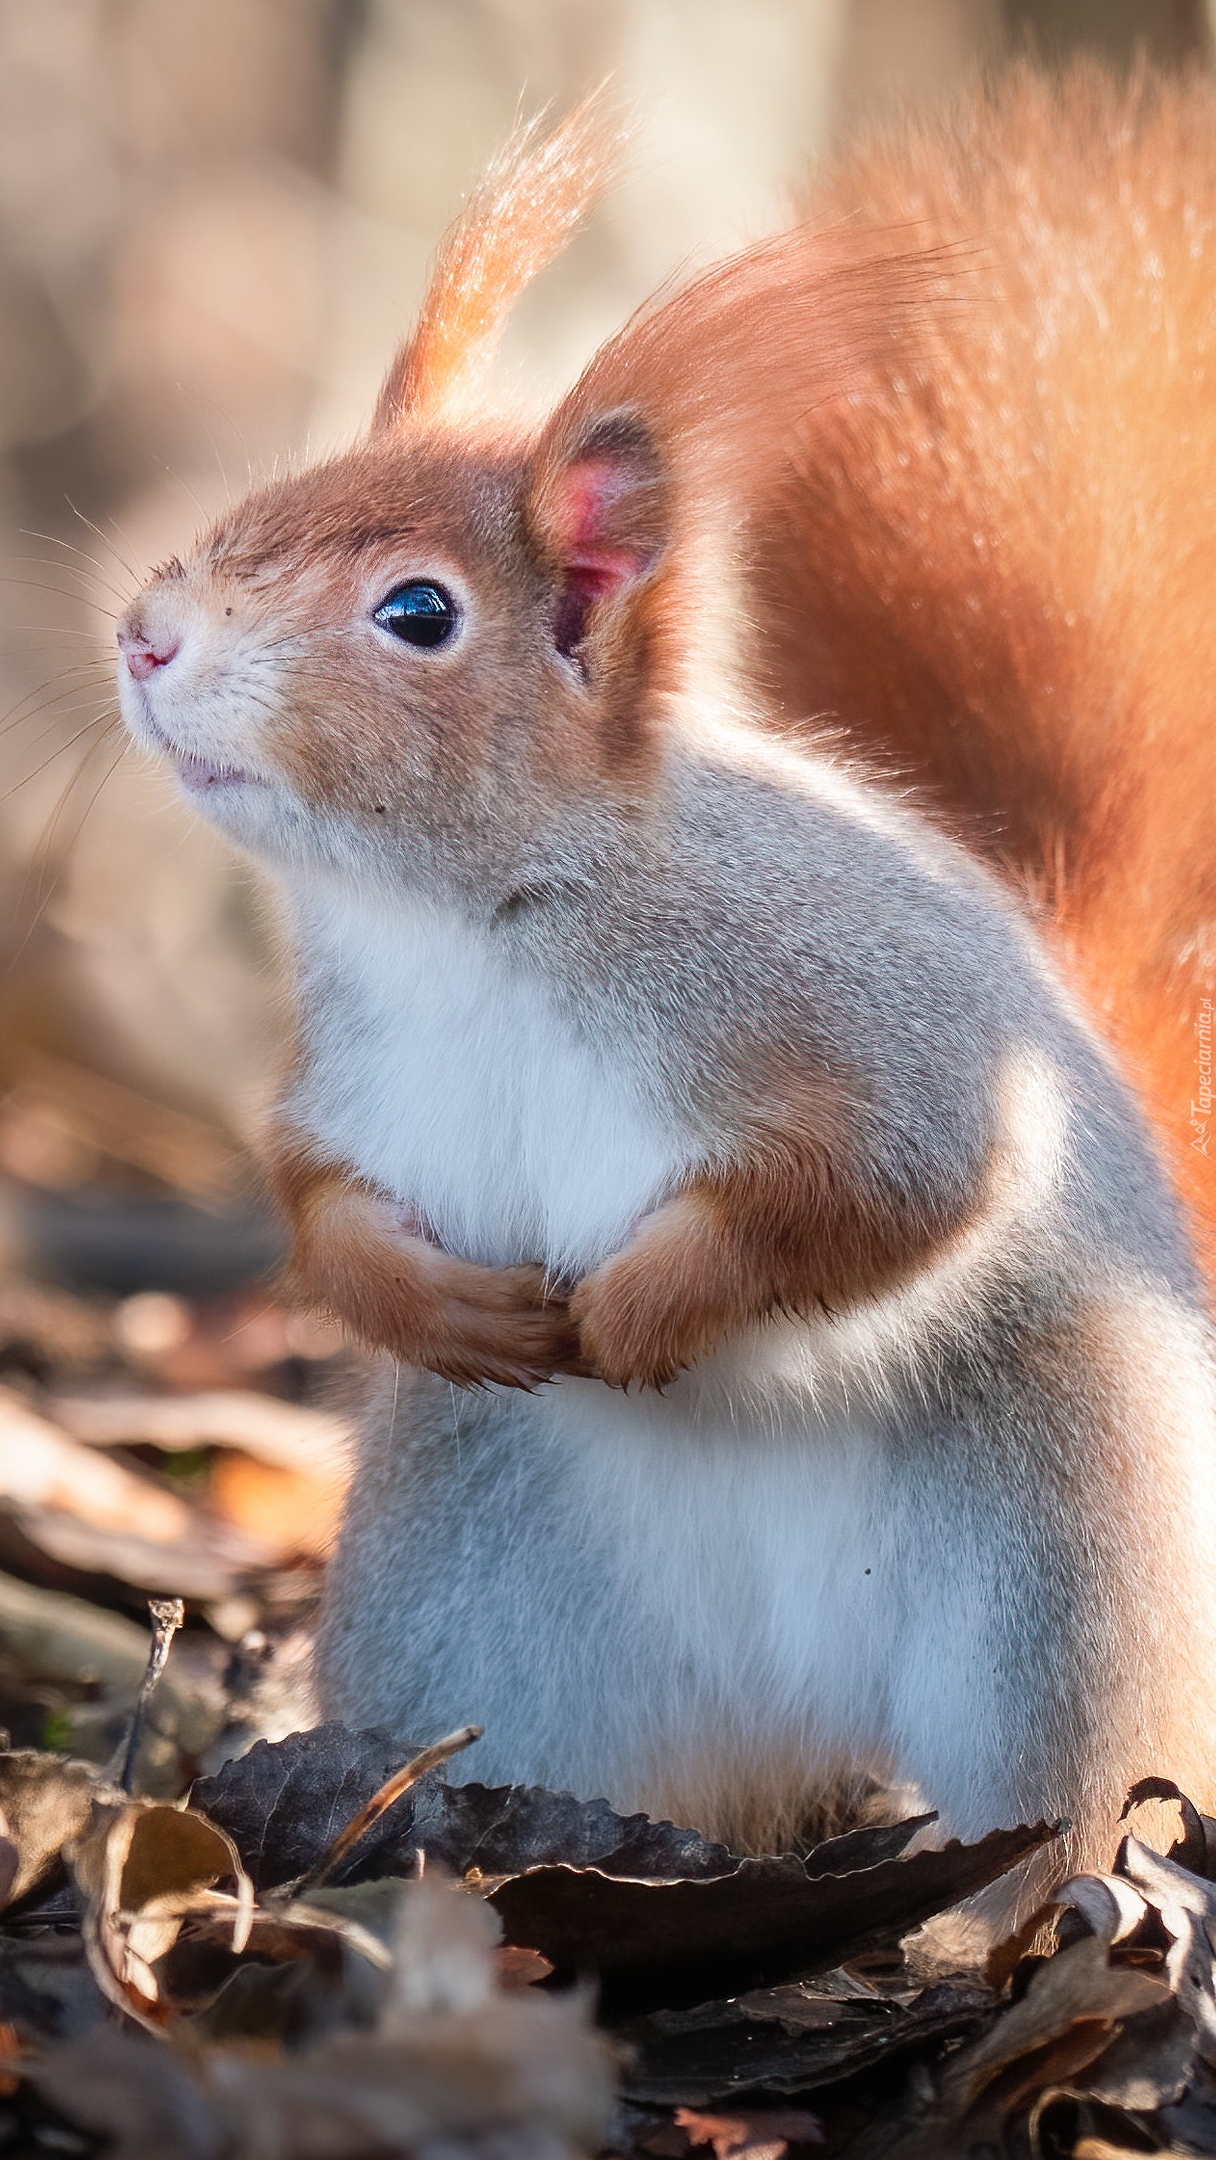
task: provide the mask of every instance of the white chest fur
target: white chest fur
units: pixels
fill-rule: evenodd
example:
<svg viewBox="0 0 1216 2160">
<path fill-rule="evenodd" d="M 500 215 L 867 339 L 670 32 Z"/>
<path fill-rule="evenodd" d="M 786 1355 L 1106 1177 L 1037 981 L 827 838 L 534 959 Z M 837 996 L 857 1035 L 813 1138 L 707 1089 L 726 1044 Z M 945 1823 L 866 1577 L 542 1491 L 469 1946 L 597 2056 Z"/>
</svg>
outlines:
<svg viewBox="0 0 1216 2160">
<path fill-rule="evenodd" d="M 606 1057 L 563 1020 L 542 980 L 513 966 L 495 934 L 428 903 L 374 904 L 328 893 L 310 896 L 302 913 L 301 950 L 309 956 L 305 993 L 311 1069 L 294 1107 L 326 1147 L 422 1214 L 447 1249 L 494 1266 L 541 1259 L 559 1273 L 581 1273 L 622 1242 L 632 1222 L 673 1183 L 690 1151 L 646 1101 L 625 1060 Z"/>
</svg>

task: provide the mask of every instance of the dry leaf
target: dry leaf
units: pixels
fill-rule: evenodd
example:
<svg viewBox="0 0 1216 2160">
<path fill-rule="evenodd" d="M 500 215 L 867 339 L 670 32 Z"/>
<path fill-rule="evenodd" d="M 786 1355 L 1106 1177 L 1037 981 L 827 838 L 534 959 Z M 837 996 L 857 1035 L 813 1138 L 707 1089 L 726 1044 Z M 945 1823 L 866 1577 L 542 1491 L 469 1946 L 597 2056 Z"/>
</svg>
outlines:
<svg viewBox="0 0 1216 2160">
<path fill-rule="evenodd" d="M 1141 1778 L 1130 1790 L 1120 1818 L 1126 1820 L 1145 1803 L 1171 1801 L 1178 1805 L 1182 1822 L 1183 1836 L 1171 1847 L 1167 1857 L 1205 1879 L 1216 1880 L 1216 1820 L 1202 1814 L 1173 1780 L 1161 1777 Z"/>
<path fill-rule="evenodd" d="M 7 1893 L 0 1897 L 0 1906 L 19 1901 L 49 1874 L 65 1847 L 78 1838 L 89 1820 L 95 1800 L 111 1791 L 93 1766 L 54 1755 L 28 1750 L 0 1754 L 0 1820 L 11 1857 Z"/>
<path fill-rule="evenodd" d="M 185 1395 L 81 1395 L 53 1398 L 49 1406 L 53 1416 L 75 1440 L 92 1447 L 151 1446 L 169 1453 L 202 1448 L 217 1450 L 208 1481 L 208 1503 L 224 1520 L 274 1550 L 279 1559 L 291 1553 L 323 1554 L 332 1542 L 348 1472 L 349 1426 L 341 1419 L 317 1410 L 236 1388 Z"/>
<path fill-rule="evenodd" d="M 159 1544 L 184 1542 L 192 1528 L 192 1511 L 184 1500 L 128 1467 L 80 1444 L 33 1411 L 13 1392 L 0 1388 L 0 1496 L 23 1510 L 34 1509 L 81 1517 L 98 1529 L 115 1530 Z"/>
<path fill-rule="evenodd" d="M 1076 2067 L 1093 2060 L 1123 2021 L 1141 2012 L 1160 2008 L 1169 2000 L 1165 1984 L 1133 1968 L 1111 1965 L 1105 1943 L 1088 1936 L 1042 1962 L 1021 2000 L 1009 2006 L 990 2031 L 951 2062 L 939 2085 L 944 2104 L 960 2117 L 972 2109 L 988 2085 L 1020 2061 L 1063 2042 L 1068 2045 Z M 1040 2085 L 1061 2082 L 1064 2072 L 1041 2080 Z"/>
<path fill-rule="evenodd" d="M 599 1869 L 564 1866 L 535 1867 L 494 1887 L 491 1894 L 510 1941 L 538 1949 L 561 1971 L 596 1971 L 607 2010 L 701 2003 L 839 1964 L 878 1942 L 893 1943 L 920 1923 L 997 1878 L 1056 1835 L 1052 1826 L 1041 1824 L 993 1834 L 971 1846 L 958 1843 L 838 1874 L 810 1873 L 818 1856 L 734 1861 L 730 1875 L 702 1880 L 653 1882 L 614 1879 Z"/>
<path fill-rule="evenodd" d="M 797 1987 L 778 1988 L 685 2010 L 661 2010 L 613 2026 L 627 2053 L 621 2081 L 626 2098 L 637 2105 L 736 2105 L 746 2094 L 801 2094 L 909 2056 L 936 2053 L 944 2044 L 972 2038 L 990 2019 L 994 2000 L 986 1989 L 970 1982 L 937 1985 L 914 1995 L 909 2004 L 853 1999 L 820 2002 L 813 2022 L 805 2021 L 806 2001 Z M 782 2016 L 783 1997 L 790 2000 L 789 2016 Z"/>
<path fill-rule="evenodd" d="M 196 1507 L 188 1511 L 187 1526 L 178 1540 L 166 1542 L 58 1509 L 8 1505 L 0 1513 L 0 1555 L 8 1566 L 22 1568 L 34 1579 L 54 1587 L 85 1591 L 98 1584 L 115 1583 L 155 1595 L 180 1595 L 201 1603 L 218 1600 L 242 1588 L 251 1575 L 278 1562 L 276 1546 L 230 1527 Z"/>
<path fill-rule="evenodd" d="M 726 1874 L 739 1864 L 737 1856 L 688 1830 L 637 1815 L 621 1818 L 603 1800 L 581 1801 L 540 1788 L 449 1785 L 438 1775 L 422 1778 L 361 1842 L 345 1879 L 414 1873 L 419 1849 L 457 1875 L 503 1876 L 542 1864 L 567 1862 L 637 1879 L 689 1879 Z M 332 1846 L 354 1817 L 419 1750 L 380 1729 L 361 1732 L 331 1722 L 276 1742 L 260 1741 L 242 1757 L 194 1784 L 191 1800 L 231 1834 L 257 1887 L 271 1887 L 303 1877 Z"/>
<path fill-rule="evenodd" d="M 838 1963 L 877 1940 L 889 1941 L 1008 1870 L 1056 1834 L 1048 1824 L 992 1834 L 980 1843 L 897 1857 L 926 1819 L 860 1830 L 827 1842 L 806 1857 L 748 1861 L 670 1824 L 615 1816 L 603 1801 L 587 1803 L 535 1789 L 452 1786 L 430 1775 L 394 1804 L 353 1853 L 351 1875 L 414 1871 L 420 1850 L 459 1873 L 501 1878 L 490 1891 L 511 1943 L 537 1951 L 559 1969 L 598 1972 L 606 2001 L 618 2008 L 696 2002 Z M 413 1753 L 379 1732 L 356 1734 L 332 1724 L 276 1744 L 262 1743 L 213 1778 L 197 1781 L 192 1798 L 232 1834 L 256 1883 L 265 1884 L 305 1876 L 342 1828 Z"/>
<path fill-rule="evenodd" d="M 198 1813 L 151 1801 L 95 1802 L 89 1821 L 68 1858 L 84 1904 L 83 1933 L 90 1964 L 99 1986 L 115 2004 L 154 2030 L 172 2019 L 175 2007 L 164 1995 L 152 1966 L 174 1945 L 186 1913 L 215 1909 L 209 1897 L 220 1878 L 235 1877 L 238 1895 L 221 1904 L 237 1948 L 247 1934 L 252 1911 L 252 1890 L 230 1838 Z"/>
<path fill-rule="evenodd" d="M 236 1388 L 181 1395 L 84 1395 L 52 1397 L 48 1406 L 51 1415 L 77 1442 L 93 1447 L 151 1445 L 167 1452 L 205 1447 L 236 1450 L 272 1467 L 323 1476 L 343 1470 L 350 1441 L 350 1427 L 344 1420 L 321 1411 Z"/>
</svg>

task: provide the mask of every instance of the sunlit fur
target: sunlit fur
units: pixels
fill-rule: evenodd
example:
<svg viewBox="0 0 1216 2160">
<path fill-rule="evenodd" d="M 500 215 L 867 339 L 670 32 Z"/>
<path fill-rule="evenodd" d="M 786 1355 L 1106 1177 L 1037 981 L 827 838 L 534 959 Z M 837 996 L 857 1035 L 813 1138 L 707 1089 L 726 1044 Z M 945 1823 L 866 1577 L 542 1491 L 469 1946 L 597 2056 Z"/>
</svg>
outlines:
<svg viewBox="0 0 1216 2160">
<path fill-rule="evenodd" d="M 459 420 L 476 411 L 484 393 L 486 377 L 513 304 L 524 288 L 566 243 L 620 162 L 621 128 L 605 96 L 592 96 L 549 133 L 537 122 L 519 129 L 489 168 L 439 251 L 420 319 L 385 380 L 376 416 L 379 426 L 392 426 L 405 417 Z"/>
<path fill-rule="evenodd" d="M 139 738 L 168 752 L 201 808 L 276 871 L 297 929 L 299 1043 L 269 1144 L 301 1288 L 404 1366 L 372 1398 L 320 1636 L 318 1671 L 328 1712 L 424 1737 L 473 1716 L 487 1728 L 468 1774 L 558 1785 L 688 1817 L 710 1832 L 769 1847 L 869 1804 L 873 1783 L 915 1784 L 955 1832 L 1043 1812 L 1073 1819 L 1069 1860 L 1104 1860 L 1127 1782 L 1163 1769 L 1210 1802 L 1214 1703 L 1193 1646 L 1213 1633 L 1210 1363 L 1191 1258 L 1137 1109 L 1008 897 L 964 850 L 827 751 L 783 745 L 716 632 L 739 587 L 700 395 L 665 405 L 698 305 L 681 298 L 642 321 L 630 400 L 628 331 L 537 433 L 402 413 L 392 392 L 371 437 L 347 456 L 258 493 L 151 583 L 124 621 L 124 711 Z M 774 307 L 774 353 L 822 325 L 804 368 L 817 393 L 874 365 L 916 282 L 874 248 L 849 270 L 806 232 L 774 258 L 726 268 L 708 286 L 694 362 L 729 416 L 749 395 L 739 308 Z M 461 613 L 456 637 L 430 652 L 404 646 L 374 620 L 385 594 L 418 576 L 444 583 Z"/>
<path fill-rule="evenodd" d="M 758 511 L 757 649 L 791 718 L 822 712 L 903 776 L 1030 894 L 1092 1009 L 1138 1078 L 1216 1274 L 1216 1128 L 1201 1085 L 1199 1025 L 1216 990 L 1216 735 L 1208 714 L 1216 647 L 1216 86 L 1208 75 L 1115 81 L 1090 62 L 1056 80 L 1024 65 L 941 121 L 915 123 L 852 146 L 810 197 L 815 214 L 903 227 L 963 253 L 964 272 L 953 296 L 924 310 L 915 367 L 881 368 L 872 389 L 800 417 L 792 469 Z"/>
</svg>

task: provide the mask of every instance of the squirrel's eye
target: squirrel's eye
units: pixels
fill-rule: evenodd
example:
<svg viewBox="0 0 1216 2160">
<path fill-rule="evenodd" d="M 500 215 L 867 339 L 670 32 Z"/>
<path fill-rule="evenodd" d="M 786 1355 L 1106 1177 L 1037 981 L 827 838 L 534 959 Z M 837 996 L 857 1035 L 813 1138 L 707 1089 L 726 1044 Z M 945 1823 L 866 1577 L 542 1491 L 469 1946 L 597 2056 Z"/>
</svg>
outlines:
<svg viewBox="0 0 1216 2160">
<path fill-rule="evenodd" d="M 458 626 L 460 612 L 453 598 L 443 587 L 428 580 L 417 580 L 405 584 L 394 590 L 374 612 L 374 621 L 403 641 L 416 647 L 433 648 L 449 641 Z"/>
</svg>

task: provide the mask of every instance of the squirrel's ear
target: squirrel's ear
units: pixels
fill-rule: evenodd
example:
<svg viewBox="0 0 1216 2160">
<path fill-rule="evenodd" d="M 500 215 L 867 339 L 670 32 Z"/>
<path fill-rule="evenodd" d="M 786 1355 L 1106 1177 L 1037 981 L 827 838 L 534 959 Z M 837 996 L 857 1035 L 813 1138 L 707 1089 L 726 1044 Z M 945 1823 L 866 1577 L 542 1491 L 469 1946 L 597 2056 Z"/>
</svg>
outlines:
<svg viewBox="0 0 1216 2160">
<path fill-rule="evenodd" d="M 655 441 L 641 414 L 627 407 L 572 429 L 561 420 L 546 432 L 533 461 L 526 516 L 531 539 L 556 575 L 559 592 L 554 638 L 559 650 L 570 656 L 583 644 L 598 606 L 618 599 L 655 569 L 668 543 L 671 505 L 669 479 Z"/>
</svg>

